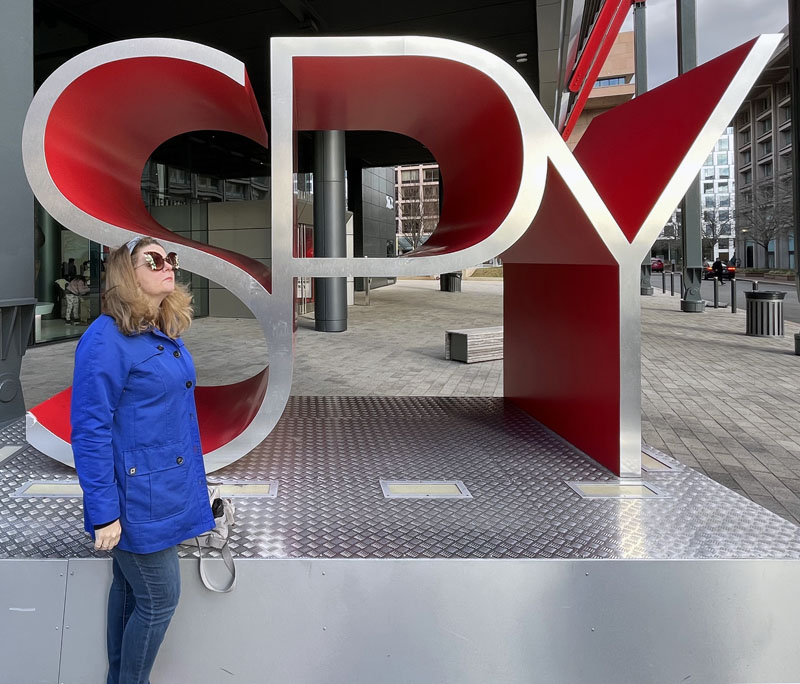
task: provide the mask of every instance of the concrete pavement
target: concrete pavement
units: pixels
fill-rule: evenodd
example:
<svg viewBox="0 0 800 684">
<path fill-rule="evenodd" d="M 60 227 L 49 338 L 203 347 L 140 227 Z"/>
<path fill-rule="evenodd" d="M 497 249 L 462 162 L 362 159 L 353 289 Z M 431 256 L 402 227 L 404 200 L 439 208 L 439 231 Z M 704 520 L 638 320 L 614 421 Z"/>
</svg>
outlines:
<svg viewBox="0 0 800 684">
<path fill-rule="evenodd" d="M 679 313 L 678 298 L 659 294 L 642 298 L 642 332 L 643 440 L 798 525 L 800 515 L 800 357 L 793 355 L 793 334 L 800 331 L 800 325 L 787 323 L 784 338 L 751 338 L 744 336 L 745 316 L 718 309 L 699 314 Z M 502 323 L 502 282 L 464 281 L 462 293 L 442 293 L 433 280 L 404 280 L 393 286 L 371 291 L 371 305 L 349 308 L 349 327 L 345 333 L 316 333 L 311 319 L 301 317 L 297 334 L 293 395 L 401 395 L 502 396 L 502 361 L 468 365 L 443 359 L 445 329 L 498 325 Z M 198 319 L 184 339 L 195 359 L 200 384 L 215 384 L 244 378 L 263 367 L 269 355 L 255 321 L 246 319 Z M 30 349 L 24 357 L 22 379 L 28 407 L 37 403 L 70 384 L 75 341 Z"/>
</svg>

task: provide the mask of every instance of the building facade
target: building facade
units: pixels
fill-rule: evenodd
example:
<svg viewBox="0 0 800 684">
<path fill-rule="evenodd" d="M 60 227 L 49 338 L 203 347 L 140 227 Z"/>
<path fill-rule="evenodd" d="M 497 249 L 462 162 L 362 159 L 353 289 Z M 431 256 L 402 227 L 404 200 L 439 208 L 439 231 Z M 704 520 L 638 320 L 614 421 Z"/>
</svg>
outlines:
<svg viewBox="0 0 800 684">
<path fill-rule="evenodd" d="M 739 232 L 736 242 L 741 265 L 748 268 L 786 270 L 795 268 L 795 244 L 792 205 L 792 137 L 789 41 L 786 37 L 735 117 L 735 163 L 737 220 Z"/>
<path fill-rule="evenodd" d="M 735 258 L 735 182 L 733 170 L 734 142 L 733 127 L 728 127 L 725 132 L 718 140 L 713 151 L 705 161 L 701 174 L 701 224 L 703 243 L 703 257 L 711 262 L 717 259 L 728 262 Z"/>
<path fill-rule="evenodd" d="M 439 198 L 439 168 L 437 164 L 395 166 L 395 187 L 397 254 L 405 253 L 421 245 L 433 231 L 438 223 L 440 211 Z"/>
<path fill-rule="evenodd" d="M 583 109 L 567 142 L 571 150 L 574 148 L 593 119 L 612 108 L 633 98 L 635 93 L 634 32 L 619 33 L 599 73 Z"/>
<path fill-rule="evenodd" d="M 705 160 L 699 179 L 701 198 L 702 249 L 703 259 L 709 262 L 719 259 L 725 262 L 738 263 L 736 251 L 736 205 L 735 176 L 733 163 L 734 155 L 734 128 L 729 126 L 716 143 L 714 149 Z M 667 263 L 674 263 L 677 267 L 682 263 L 681 244 L 681 210 L 678 206 L 654 244 L 651 254 Z"/>
</svg>

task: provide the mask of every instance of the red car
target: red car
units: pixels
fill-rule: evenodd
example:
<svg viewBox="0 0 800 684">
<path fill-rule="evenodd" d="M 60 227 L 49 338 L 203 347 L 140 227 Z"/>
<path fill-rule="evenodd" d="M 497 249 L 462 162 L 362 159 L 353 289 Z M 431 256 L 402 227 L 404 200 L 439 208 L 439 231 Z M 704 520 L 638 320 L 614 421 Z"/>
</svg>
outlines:
<svg viewBox="0 0 800 684">
<path fill-rule="evenodd" d="M 651 272 L 662 272 L 664 269 L 664 261 L 659 258 L 651 258 Z"/>
</svg>

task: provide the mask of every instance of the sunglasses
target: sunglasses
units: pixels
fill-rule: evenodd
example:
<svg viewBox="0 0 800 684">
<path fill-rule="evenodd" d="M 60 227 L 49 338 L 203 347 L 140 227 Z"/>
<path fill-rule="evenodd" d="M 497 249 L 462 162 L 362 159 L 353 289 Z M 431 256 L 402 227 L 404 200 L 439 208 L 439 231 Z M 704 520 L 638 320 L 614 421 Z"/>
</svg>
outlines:
<svg viewBox="0 0 800 684">
<path fill-rule="evenodd" d="M 179 261 L 178 256 L 175 252 L 171 252 L 164 256 L 157 252 L 144 252 L 143 255 L 146 262 L 136 267 L 147 265 L 154 271 L 162 271 L 167 263 L 176 271 L 179 267 Z"/>
</svg>

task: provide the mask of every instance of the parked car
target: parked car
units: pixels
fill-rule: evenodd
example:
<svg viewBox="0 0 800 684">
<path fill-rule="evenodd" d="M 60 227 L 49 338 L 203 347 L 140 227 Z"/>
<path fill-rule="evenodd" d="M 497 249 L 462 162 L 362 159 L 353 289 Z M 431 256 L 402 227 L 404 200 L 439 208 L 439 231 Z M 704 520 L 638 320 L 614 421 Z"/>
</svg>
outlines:
<svg viewBox="0 0 800 684">
<path fill-rule="evenodd" d="M 651 258 L 651 272 L 662 272 L 664 269 L 664 263 L 662 259 L 658 258 Z"/>
<path fill-rule="evenodd" d="M 726 279 L 731 280 L 735 278 L 736 274 L 736 267 L 725 262 L 720 262 L 722 266 L 721 277 L 722 281 Z M 713 268 L 713 263 L 706 261 L 703 266 L 704 272 L 703 278 L 706 280 L 712 280 L 715 276 Z"/>
</svg>

